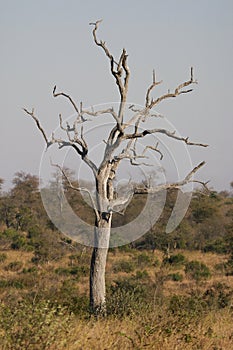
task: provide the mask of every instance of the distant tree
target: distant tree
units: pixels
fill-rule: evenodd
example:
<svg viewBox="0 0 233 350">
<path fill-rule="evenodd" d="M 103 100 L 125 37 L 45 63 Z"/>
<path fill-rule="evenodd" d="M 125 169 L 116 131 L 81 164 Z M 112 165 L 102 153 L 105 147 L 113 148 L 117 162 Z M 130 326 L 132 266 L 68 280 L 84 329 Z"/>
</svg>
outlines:
<svg viewBox="0 0 233 350">
<path fill-rule="evenodd" d="M 18 230 L 23 230 L 27 231 L 30 227 L 34 226 L 39 220 L 42 227 L 48 220 L 45 215 L 45 212 L 41 201 L 39 189 L 39 180 L 37 176 L 29 174 L 22 172 L 17 172 L 12 182 L 14 186 L 6 193 L 2 196 L 0 204 L 0 220 L 5 223 L 8 228 L 12 227 Z"/>
<path fill-rule="evenodd" d="M 2 190 L 2 186 L 4 182 L 4 181 L 1 177 L 0 180 L 0 193 Z"/>
<path fill-rule="evenodd" d="M 105 42 L 97 39 L 97 31 L 101 21 L 96 22 L 90 24 L 94 26 L 93 33 L 94 43 L 102 49 L 109 62 L 111 74 L 115 81 L 120 97 L 119 108 L 117 112 L 113 107 L 100 110 L 84 109 L 82 103 L 78 106 L 69 95 L 57 91 L 55 86 L 53 92 L 54 97 L 63 96 L 71 102 L 77 116 L 73 124 L 64 126 L 61 115 L 59 116 L 61 129 L 65 132 L 64 138 L 53 136 L 49 140 L 34 111 L 24 110 L 34 120 L 44 139 L 47 147 L 57 143 L 59 149 L 69 147 L 75 151 L 77 155 L 91 170 L 96 188 L 96 198 L 92 200 L 92 204 L 95 216 L 94 245 L 90 267 L 90 306 L 93 313 L 100 314 L 105 314 L 106 309 L 105 284 L 105 269 L 113 214 L 121 208 L 125 208 L 132 198 L 132 194 L 147 194 L 171 188 L 177 188 L 193 181 L 192 176 L 204 165 L 204 161 L 198 165 L 181 181 L 170 184 L 164 184 L 159 187 L 148 186 L 149 180 L 144 186 L 136 187 L 129 193 L 119 194 L 114 186 L 114 182 L 119 166 L 123 160 L 128 160 L 132 166 L 138 166 L 146 159 L 148 150 L 154 152 L 162 159 L 162 154 L 157 144 L 153 144 L 150 136 L 161 134 L 171 139 L 182 142 L 187 145 L 206 146 L 205 144 L 191 142 L 188 137 L 180 137 L 172 131 L 162 128 L 155 127 L 151 128 L 147 122 L 157 116 L 152 111 L 160 102 L 191 92 L 190 85 L 196 83 L 193 77 L 193 71 L 191 67 L 191 74 L 188 80 L 178 85 L 173 92 L 169 91 L 157 98 L 151 98 L 152 91 L 159 83 L 153 70 L 152 81 L 146 92 L 145 105 L 139 109 L 132 105 L 127 110 L 127 102 L 130 73 L 128 62 L 128 54 L 124 48 L 117 60 L 109 50 Z M 102 160 L 100 164 L 96 164 L 96 160 L 90 158 L 88 146 L 84 131 L 85 122 L 92 117 L 96 119 L 103 114 L 112 117 L 114 125 L 109 131 Z M 148 142 L 143 151 L 138 146 L 137 140 L 145 138 Z M 70 187 L 77 191 L 82 189 L 75 187 L 60 167 Z M 131 117 L 126 116 L 130 111 Z"/>
</svg>

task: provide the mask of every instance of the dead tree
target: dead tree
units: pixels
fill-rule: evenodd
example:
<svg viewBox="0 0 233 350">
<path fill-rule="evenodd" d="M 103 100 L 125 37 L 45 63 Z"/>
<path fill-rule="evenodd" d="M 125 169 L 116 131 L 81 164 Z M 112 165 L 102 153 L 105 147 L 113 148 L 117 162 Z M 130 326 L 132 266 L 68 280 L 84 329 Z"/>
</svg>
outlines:
<svg viewBox="0 0 233 350">
<path fill-rule="evenodd" d="M 32 117 L 41 133 L 48 147 L 56 143 L 60 149 L 70 146 L 91 170 L 95 180 L 96 188 L 96 200 L 91 199 L 96 221 L 94 232 L 95 243 L 93 249 L 90 267 L 90 306 L 93 313 L 101 314 L 106 312 L 105 282 L 105 269 L 110 237 L 112 217 L 116 207 L 128 203 L 130 198 L 116 198 L 114 191 L 114 180 L 119 166 L 122 160 L 128 159 L 132 166 L 136 166 L 145 159 L 148 150 L 152 151 L 162 157 L 158 144 L 146 146 L 143 152 L 139 151 L 137 147 L 137 140 L 153 135 L 162 134 L 177 141 L 190 145 L 206 147 L 208 145 L 189 141 L 189 137 L 180 137 L 174 132 L 161 128 L 145 128 L 146 122 L 149 117 L 154 116 L 152 110 L 163 101 L 192 91 L 191 85 L 196 83 L 193 77 L 193 68 L 191 68 L 190 78 L 177 86 L 173 92 L 168 92 L 157 98 L 151 98 L 152 90 L 161 82 L 156 80 L 155 70 L 153 71 L 151 84 L 146 91 L 145 104 L 142 108 L 138 109 L 132 104 L 128 109 L 126 104 L 128 92 L 130 75 L 127 51 L 123 49 L 118 60 L 110 52 L 105 42 L 97 38 L 97 32 L 100 22 L 90 23 L 93 27 L 93 38 L 96 45 L 102 49 L 110 64 L 110 70 L 120 95 L 119 109 L 109 108 L 100 110 L 84 109 L 81 102 L 79 107 L 67 93 L 57 92 L 55 85 L 53 92 L 54 97 L 62 96 L 69 100 L 76 113 L 76 119 L 72 126 L 64 126 L 61 115 L 59 116 L 60 122 L 60 127 L 66 134 L 65 139 L 57 138 L 54 134 L 49 140 L 34 111 L 23 110 Z M 89 156 L 88 144 L 85 139 L 84 127 L 86 119 L 108 114 L 112 117 L 114 124 L 105 143 L 105 148 L 102 160 L 98 166 Z M 151 193 L 162 189 L 177 188 L 194 181 L 193 176 L 205 163 L 201 162 L 181 181 L 169 184 L 165 184 L 156 188 L 148 186 L 134 188 L 134 193 Z M 127 119 L 126 116 L 129 109 L 134 115 Z M 80 190 L 80 188 L 76 188 L 69 182 L 71 189 Z"/>
</svg>

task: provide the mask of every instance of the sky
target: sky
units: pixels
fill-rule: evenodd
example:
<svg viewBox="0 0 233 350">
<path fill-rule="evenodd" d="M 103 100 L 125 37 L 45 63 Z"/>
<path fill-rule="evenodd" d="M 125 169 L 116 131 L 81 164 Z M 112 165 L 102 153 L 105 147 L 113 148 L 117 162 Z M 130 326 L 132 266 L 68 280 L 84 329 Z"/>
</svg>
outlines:
<svg viewBox="0 0 233 350">
<path fill-rule="evenodd" d="M 89 22 L 104 19 L 97 35 L 105 41 L 113 54 L 118 57 L 123 47 L 126 47 L 131 74 L 128 102 L 143 105 L 146 90 L 151 82 L 153 68 L 159 81 L 163 79 L 163 84 L 153 93 L 154 97 L 176 87 L 181 82 L 189 78 L 190 67 L 194 66 L 194 75 L 198 82 L 193 92 L 162 103 L 158 108 L 158 112 L 164 115 L 181 135 L 190 137 L 190 140 L 209 144 L 208 148 L 188 148 L 193 165 L 197 165 L 202 160 L 206 161 L 205 167 L 199 171 L 198 178 L 204 181 L 210 180 L 210 186 L 219 191 L 230 188 L 230 183 L 233 179 L 233 106 L 232 101 L 233 63 L 233 0 L 179 0 L 109 1 L 105 0 L 95 1 L 61 0 L 37 1 L 33 0 L 7 1 L 0 0 L 0 36 L 1 44 L 0 67 L 1 122 L 0 131 L 0 156 L 1 162 L 0 177 L 5 179 L 7 189 L 15 173 L 21 170 L 38 175 L 44 147 L 44 141 L 29 116 L 24 113 L 22 108 L 34 109 L 48 135 L 58 126 L 58 113 L 67 118 L 74 112 L 66 100 L 53 98 L 52 91 L 55 84 L 59 90 L 70 94 L 78 104 L 81 100 L 85 106 L 89 106 L 119 101 L 118 93 L 113 79 L 109 73 L 108 61 L 101 50 L 94 45 Z"/>
</svg>

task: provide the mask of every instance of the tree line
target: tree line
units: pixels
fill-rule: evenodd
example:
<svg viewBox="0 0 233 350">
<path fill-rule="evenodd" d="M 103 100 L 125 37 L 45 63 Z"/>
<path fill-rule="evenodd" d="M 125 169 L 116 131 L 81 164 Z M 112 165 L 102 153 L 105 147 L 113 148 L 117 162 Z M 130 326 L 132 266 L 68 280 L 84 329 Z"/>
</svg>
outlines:
<svg viewBox="0 0 233 350">
<path fill-rule="evenodd" d="M 172 233 L 166 233 L 165 228 L 178 194 L 178 188 L 168 191 L 164 209 L 159 219 L 144 236 L 120 249 L 134 248 L 152 250 L 158 249 L 164 251 L 179 249 L 210 251 L 221 253 L 230 253 L 233 234 L 233 200 L 232 193 L 212 191 L 208 196 L 199 191 L 194 192 L 188 211 L 179 226 Z M 62 235 L 50 220 L 46 213 L 41 200 L 38 177 L 21 171 L 16 173 L 12 181 L 13 187 L 6 192 L 1 191 L 0 198 L 0 242 L 3 249 L 13 249 L 34 250 L 36 260 L 46 261 L 59 258 L 63 253 L 64 249 L 69 249 L 69 245 L 79 246 L 78 242 L 73 242 L 70 238 Z M 67 180 L 63 177 L 64 194 L 75 212 L 85 221 L 94 225 L 94 221 L 92 208 L 85 202 L 80 192 L 74 191 L 67 185 Z M 113 219 L 112 227 L 122 226 L 134 219 L 135 213 L 139 213 L 143 208 L 146 196 L 135 194 L 127 208 L 124 216 L 116 213 Z M 49 187 L 55 187 L 57 182 L 57 173 L 55 173 Z M 79 185 L 70 171 L 68 171 L 73 184 Z M 1 188 L 5 180 L 1 179 Z"/>
</svg>

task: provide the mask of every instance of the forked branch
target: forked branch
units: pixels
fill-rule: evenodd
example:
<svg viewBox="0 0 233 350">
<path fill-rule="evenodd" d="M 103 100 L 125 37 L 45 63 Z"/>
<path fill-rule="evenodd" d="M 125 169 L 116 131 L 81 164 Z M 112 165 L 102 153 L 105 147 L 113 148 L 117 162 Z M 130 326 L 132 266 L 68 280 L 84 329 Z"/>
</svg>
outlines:
<svg viewBox="0 0 233 350">
<path fill-rule="evenodd" d="M 89 159 L 87 155 L 88 153 L 88 147 L 86 142 L 85 141 L 83 133 L 83 128 L 81 128 L 81 133 L 79 138 L 78 133 L 78 132 L 75 126 L 71 129 L 68 125 L 66 129 L 62 125 L 62 118 L 59 114 L 59 118 L 61 129 L 66 131 L 68 139 L 69 140 L 67 140 L 60 138 L 56 138 L 53 132 L 50 140 L 48 139 L 44 130 L 40 123 L 39 119 L 35 116 L 33 108 L 31 112 L 24 108 L 22 109 L 29 115 L 30 115 L 35 122 L 43 137 L 46 143 L 47 148 L 53 144 L 58 144 L 59 149 L 61 149 L 65 147 L 72 147 L 79 155 L 82 159 L 92 170 L 94 174 L 94 176 L 97 172 L 97 168 L 93 161 Z M 74 131 L 74 137 L 72 138 L 70 134 L 70 131 Z"/>
<path fill-rule="evenodd" d="M 149 102 L 149 95 L 152 89 L 156 86 L 156 82 L 154 81 L 152 85 L 148 88 L 147 93 L 148 98 L 146 98 L 146 107 L 148 107 L 148 109 L 151 109 L 157 105 L 164 100 L 169 98 L 173 98 L 179 96 L 179 95 L 191 92 L 194 89 L 190 89 L 182 90 L 186 87 L 191 85 L 192 84 L 197 83 L 197 81 L 193 79 L 193 67 L 191 67 L 190 75 L 190 79 L 178 85 L 175 89 L 173 93 L 169 92 L 161 96 L 154 100 L 152 98 Z"/>
<path fill-rule="evenodd" d="M 105 42 L 101 40 L 100 41 L 97 39 L 97 35 L 96 33 L 98 29 L 99 25 L 102 21 L 103 20 L 97 20 L 99 21 L 93 23 L 89 23 L 89 24 L 94 26 L 93 33 L 92 31 L 95 44 L 103 49 L 110 62 L 110 65 L 111 73 L 115 79 L 116 83 L 118 87 L 121 98 L 121 102 L 126 102 L 130 72 L 129 68 L 127 64 L 127 60 L 128 56 L 125 49 L 123 49 L 118 63 L 107 47 Z M 119 119 L 122 120 L 123 114 L 122 116 L 123 111 L 120 110 L 119 115 Z M 122 78 L 122 74 L 124 71 L 124 78 Z"/>
<path fill-rule="evenodd" d="M 150 99 L 150 95 L 151 91 L 155 88 L 154 87 L 162 83 L 162 81 L 157 82 L 156 79 L 155 70 L 153 70 L 152 80 L 152 84 L 149 87 L 146 94 L 146 104 L 145 102 L 146 107 L 150 107 L 149 106 L 152 100 Z"/>
<path fill-rule="evenodd" d="M 209 191 L 208 187 L 207 189 L 207 183 L 209 182 L 202 182 L 197 180 L 193 180 L 192 178 L 195 173 L 203 166 L 205 165 L 205 161 L 204 161 L 200 163 L 195 167 L 194 167 L 192 171 L 188 173 L 188 175 L 182 180 L 177 182 L 160 185 L 153 188 L 147 187 L 137 187 L 134 189 L 134 193 L 137 194 L 155 193 L 160 191 L 162 190 L 166 190 L 174 188 L 179 188 L 192 182 L 201 184 L 205 189 Z"/>
</svg>

